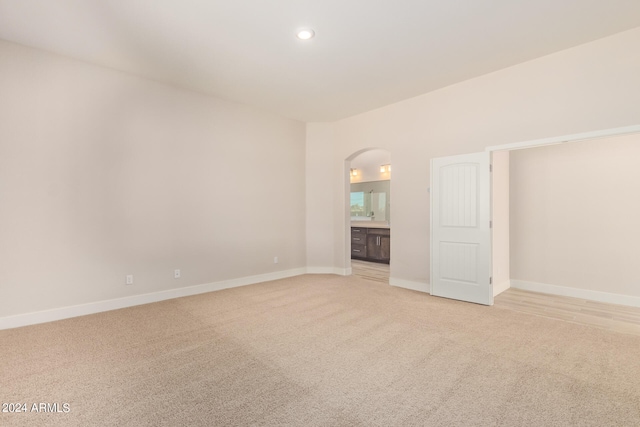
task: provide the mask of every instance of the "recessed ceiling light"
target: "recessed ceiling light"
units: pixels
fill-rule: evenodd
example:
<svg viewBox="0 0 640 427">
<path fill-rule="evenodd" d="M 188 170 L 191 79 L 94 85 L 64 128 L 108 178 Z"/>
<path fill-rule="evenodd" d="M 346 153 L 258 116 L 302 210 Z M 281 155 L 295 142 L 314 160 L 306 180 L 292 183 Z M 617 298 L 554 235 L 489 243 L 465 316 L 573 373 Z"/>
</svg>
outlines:
<svg viewBox="0 0 640 427">
<path fill-rule="evenodd" d="M 298 30 L 297 34 L 296 34 L 299 39 L 303 40 L 307 40 L 313 38 L 315 34 L 313 30 L 309 29 L 300 29 L 302 30 Z"/>
</svg>

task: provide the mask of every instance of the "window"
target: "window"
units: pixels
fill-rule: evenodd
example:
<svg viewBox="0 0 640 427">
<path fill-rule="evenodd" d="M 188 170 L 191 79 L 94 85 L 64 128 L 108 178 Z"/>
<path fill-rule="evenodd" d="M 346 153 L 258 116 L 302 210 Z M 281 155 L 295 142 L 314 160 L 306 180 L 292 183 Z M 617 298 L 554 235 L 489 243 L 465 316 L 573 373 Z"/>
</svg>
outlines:
<svg viewBox="0 0 640 427">
<path fill-rule="evenodd" d="M 364 196 L 364 192 L 351 192 L 350 201 L 350 207 L 351 217 L 362 217 L 366 216 L 365 209 Z"/>
</svg>

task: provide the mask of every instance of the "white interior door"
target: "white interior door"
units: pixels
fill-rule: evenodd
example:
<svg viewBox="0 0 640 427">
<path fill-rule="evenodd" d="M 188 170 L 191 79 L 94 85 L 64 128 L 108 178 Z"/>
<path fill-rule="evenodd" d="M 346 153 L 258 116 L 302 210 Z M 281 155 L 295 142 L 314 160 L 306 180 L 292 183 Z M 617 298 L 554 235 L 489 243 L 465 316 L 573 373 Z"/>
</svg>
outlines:
<svg viewBox="0 0 640 427">
<path fill-rule="evenodd" d="M 491 280 L 490 190 L 491 186 L 490 165 L 490 152 L 477 153 L 431 159 L 431 295 L 489 305 L 493 305 L 493 291 Z"/>
</svg>

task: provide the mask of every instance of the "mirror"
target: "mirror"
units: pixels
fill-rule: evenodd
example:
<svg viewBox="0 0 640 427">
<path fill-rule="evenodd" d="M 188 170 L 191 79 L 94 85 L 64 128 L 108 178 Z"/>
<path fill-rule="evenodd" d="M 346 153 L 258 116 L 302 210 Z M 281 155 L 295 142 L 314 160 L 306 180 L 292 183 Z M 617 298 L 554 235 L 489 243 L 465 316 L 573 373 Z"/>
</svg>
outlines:
<svg viewBox="0 0 640 427">
<path fill-rule="evenodd" d="M 363 221 L 390 222 L 390 181 L 380 181 L 352 183 L 350 187 L 351 191 L 350 203 L 351 221 Z"/>
</svg>

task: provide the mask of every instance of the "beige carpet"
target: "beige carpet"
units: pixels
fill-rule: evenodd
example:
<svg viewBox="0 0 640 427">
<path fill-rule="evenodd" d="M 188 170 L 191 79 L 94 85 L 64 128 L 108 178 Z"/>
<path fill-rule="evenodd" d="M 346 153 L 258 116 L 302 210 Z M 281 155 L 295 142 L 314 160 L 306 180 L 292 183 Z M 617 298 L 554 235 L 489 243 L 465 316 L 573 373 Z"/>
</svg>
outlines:
<svg viewBox="0 0 640 427">
<path fill-rule="evenodd" d="M 0 401 L 4 402 L 45 403 L 69 403 L 69 413 L 0 413 L 0 426 L 232 426 L 240 425 L 355 426 L 640 426 L 640 337 L 622 334 L 505 310 L 446 300 L 354 277 L 309 275 L 18 329 L 0 331 Z"/>
</svg>

